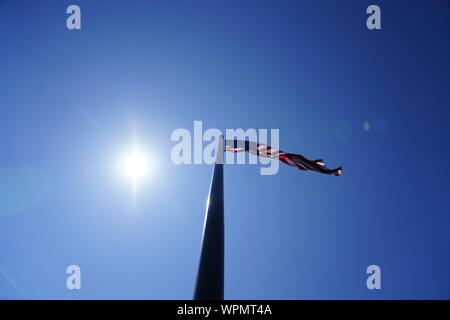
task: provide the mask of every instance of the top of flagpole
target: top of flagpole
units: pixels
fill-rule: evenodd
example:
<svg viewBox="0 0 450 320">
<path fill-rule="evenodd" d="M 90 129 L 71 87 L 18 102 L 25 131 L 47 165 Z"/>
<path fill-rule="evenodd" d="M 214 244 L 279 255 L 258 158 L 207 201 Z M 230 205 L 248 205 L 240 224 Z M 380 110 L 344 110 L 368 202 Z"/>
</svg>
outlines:
<svg viewBox="0 0 450 320">
<path fill-rule="evenodd" d="M 224 136 L 222 135 L 220 135 L 218 139 L 218 142 L 216 152 L 217 152 L 216 157 L 216 164 L 223 164 L 224 162 L 224 157 L 225 143 Z"/>
</svg>

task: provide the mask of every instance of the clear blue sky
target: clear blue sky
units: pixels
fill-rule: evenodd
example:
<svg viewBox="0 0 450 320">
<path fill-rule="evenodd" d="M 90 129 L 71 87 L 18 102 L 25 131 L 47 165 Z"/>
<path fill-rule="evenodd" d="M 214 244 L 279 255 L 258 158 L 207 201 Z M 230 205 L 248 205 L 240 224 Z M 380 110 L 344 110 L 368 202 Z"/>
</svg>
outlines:
<svg viewBox="0 0 450 320">
<path fill-rule="evenodd" d="M 341 177 L 298 171 L 281 163 L 279 175 L 261 177 L 257 165 L 225 166 L 225 297 L 231 299 L 369 299 L 450 298 L 449 170 L 450 68 L 450 2 L 442 0 L 424 1 L 90 1 L 2 1 L 0 9 L 0 298 L 69 299 L 191 299 L 194 288 L 206 199 L 212 167 L 208 165 L 175 165 L 170 161 L 171 133 L 175 128 L 192 128 L 194 120 L 203 120 L 205 128 L 280 128 L 281 149 L 315 159 L 323 157 L 331 167 L 342 165 L 344 170 Z M 158 170 L 140 190 L 136 203 L 131 202 L 130 187 L 117 178 L 112 165 L 118 153 L 129 147 L 134 133 L 153 156 Z M 365 10 L 369 4 L 378 4 L 382 11 L 382 31 L 369 31 L 365 25 Z M 82 31 L 69 31 L 66 27 L 66 7 L 77 3 L 82 9 Z M 375 263 L 382 269 L 382 290 L 370 292 L 366 287 L 366 268 Z M 78 264 L 82 271 L 82 290 L 66 290 L 67 265 Z"/>
</svg>

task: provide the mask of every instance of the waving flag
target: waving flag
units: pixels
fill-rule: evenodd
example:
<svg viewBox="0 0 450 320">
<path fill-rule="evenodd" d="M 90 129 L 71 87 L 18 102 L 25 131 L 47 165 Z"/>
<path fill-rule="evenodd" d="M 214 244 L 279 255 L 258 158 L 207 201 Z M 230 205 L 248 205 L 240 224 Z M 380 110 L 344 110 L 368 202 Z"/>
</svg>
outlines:
<svg viewBox="0 0 450 320">
<path fill-rule="evenodd" d="M 291 166 L 301 170 L 309 170 L 331 175 L 339 176 L 342 172 L 342 166 L 335 169 L 328 169 L 322 159 L 310 160 L 298 154 L 288 153 L 282 151 L 263 144 L 250 141 L 236 140 L 226 140 L 226 151 L 233 152 L 248 152 L 255 155 L 273 159 L 277 159 Z"/>
</svg>

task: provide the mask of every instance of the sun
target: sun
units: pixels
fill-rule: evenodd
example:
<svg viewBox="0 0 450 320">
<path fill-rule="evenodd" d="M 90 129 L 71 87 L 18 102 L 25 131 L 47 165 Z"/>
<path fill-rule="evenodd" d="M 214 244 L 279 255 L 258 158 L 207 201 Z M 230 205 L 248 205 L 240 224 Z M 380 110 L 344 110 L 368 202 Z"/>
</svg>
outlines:
<svg viewBox="0 0 450 320">
<path fill-rule="evenodd" d="M 120 163 L 120 170 L 122 177 L 130 182 L 134 186 L 135 190 L 139 184 L 150 177 L 152 168 L 150 158 L 146 152 L 136 145 L 132 150 L 128 152 L 123 154 Z"/>
<path fill-rule="evenodd" d="M 125 175 L 133 179 L 137 179 L 143 177 L 147 173 L 148 169 L 148 161 L 146 157 L 140 152 L 134 152 L 125 157 L 123 161 L 123 170 Z"/>
</svg>

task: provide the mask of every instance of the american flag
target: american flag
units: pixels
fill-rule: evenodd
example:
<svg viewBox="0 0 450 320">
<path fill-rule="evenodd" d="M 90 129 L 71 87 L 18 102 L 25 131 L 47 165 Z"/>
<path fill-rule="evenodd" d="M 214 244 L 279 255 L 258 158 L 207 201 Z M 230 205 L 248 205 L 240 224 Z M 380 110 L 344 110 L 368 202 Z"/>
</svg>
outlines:
<svg viewBox="0 0 450 320">
<path fill-rule="evenodd" d="M 328 169 L 322 159 L 310 160 L 298 154 L 288 153 L 266 145 L 250 141 L 238 140 L 225 140 L 225 150 L 231 152 L 248 152 L 255 155 L 273 159 L 277 159 L 291 166 L 301 170 L 309 170 L 331 175 L 339 176 L 342 172 L 342 166 L 335 169 Z"/>
</svg>

